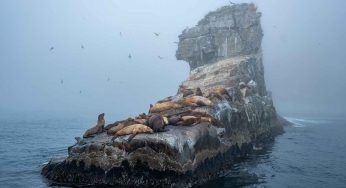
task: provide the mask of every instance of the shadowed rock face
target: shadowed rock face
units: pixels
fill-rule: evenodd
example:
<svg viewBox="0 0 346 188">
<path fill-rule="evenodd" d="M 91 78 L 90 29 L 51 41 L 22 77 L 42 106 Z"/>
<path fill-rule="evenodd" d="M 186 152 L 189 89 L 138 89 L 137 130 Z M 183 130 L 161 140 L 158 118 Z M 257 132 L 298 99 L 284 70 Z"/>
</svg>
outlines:
<svg viewBox="0 0 346 188">
<path fill-rule="evenodd" d="M 261 48 L 262 32 L 260 21 L 261 13 L 257 12 L 257 9 L 254 4 L 241 4 L 234 6 L 226 6 L 221 8 L 206 15 L 203 19 L 198 22 L 197 26 L 185 29 L 179 37 L 180 41 L 176 56 L 178 60 L 184 60 L 189 62 L 191 70 L 203 65 L 212 63 L 232 57 L 243 55 L 247 55 L 259 52 Z"/>
<path fill-rule="evenodd" d="M 169 97 L 173 101 L 183 98 L 183 88 L 193 90 L 200 87 L 203 95 L 211 100 L 213 105 L 209 106 L 189 106 L 178 109 L 169 109 L 161 112 L 162 116 L 181 115 L 188 115 L 192 113 L 204 113 L 216 120 L 209 123 L 203 123 L 187 126 L 166 126 L 167 131 L 150 134 L 139 134 L 129 143 L 124 142 L 129 136 L 120 136 L 114 142 L 110 141 L 112 137 L 104 132 L 89 138 L 84 138 L 69 148 L 67 157 L 60 160 L 51 160 L 42 170 L 42 174 L 54 183 L 80 186 L 109 185 L 116 185 L 132 187 L 190 187 L 218 177 L 232 164 L 235 157 L 244 155 L 251 151 L 254 146 L 260 146 L 272 141 L 274 137 L 282 132 L 282 120 L 278 120 L 277 116 L 271 97 L 267 95 L 262 60 L 261 47 L 262 32 L 260 24 L 260 15 L 253 4 L 243 4 L 224 7 L 210 13 L 193 28 L 184 30 L 179 37 L 180 41 L 176 58 L 188 61 L 192 70 L 188 79 L 184 81 L 175 96 Z M 215 94 L 218 88 L 224 88 L 228 94 Z"/>
</svg>

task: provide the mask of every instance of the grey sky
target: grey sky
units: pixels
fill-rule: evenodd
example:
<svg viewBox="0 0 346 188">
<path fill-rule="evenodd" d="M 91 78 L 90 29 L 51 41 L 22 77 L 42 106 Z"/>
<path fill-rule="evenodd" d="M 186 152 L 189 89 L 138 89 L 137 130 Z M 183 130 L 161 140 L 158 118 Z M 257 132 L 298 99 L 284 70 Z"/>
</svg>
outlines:
<svg viewBox="0 0 346 188">
<path fill-rule="evenodd" d="M 183 29 L 188 26 L 192 27 L 208 12 L 228 3 L 228 1 L 214 0 L 192 0 L 188 1 L 178 0 L 132 0 L 128 1 L 102 0 L 97 1 L 45 0 L 1 0 L 0 5 L 0 113 L 31 113 L 46 112 L 52 114 L 95 114 L 104 112 L 114 119 L 131 116 L 147 111 L 149 104 L 164 97 L 175 94 L 178 86 L 188 75 L 189 69 L 187 63 L 175 60 L 175 51 L 177 47 L 174 43 Z M 312 114 L 321 113 L 344 114 L 346 103 L 344 97 L 346 93 L 346 64 L 346 27 L 345 23 L 346 13 L 346 2 L 341 0 L 327 1 L 288 0 L 284 1 L 272 0 L 256 0 L 255 2 L 263 14 L 262 23 L 264 31 L 263 48 L 267 87 L 272 91 L 278 111 L 285 114 L 302 113 Z M 157 38 L 152 32 L 157 32 L 161 35 Z M 50 46 L 54 46 L 54 50 L 49 52 Z M 131 52 L 132 59 L 127 58 Z M 161 61 L 158 56 L 165 57 Z M 60 84 L 62 78 L 64 83 Z"/>
</svg>

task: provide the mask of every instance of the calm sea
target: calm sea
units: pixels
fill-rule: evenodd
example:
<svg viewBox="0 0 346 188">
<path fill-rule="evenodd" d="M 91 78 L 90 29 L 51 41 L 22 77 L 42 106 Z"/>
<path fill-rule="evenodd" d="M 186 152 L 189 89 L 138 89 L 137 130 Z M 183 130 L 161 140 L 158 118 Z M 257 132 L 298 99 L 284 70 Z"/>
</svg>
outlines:
<svg viewBox="0 0 346 188">
<path fill-rule="evenodd" d="M 323 187 L 346 187 L 346 119 L 338 118 L 287 118 L 296 125 L 286 128 L 286 133 L 278 137 L 273 144 L 244 158 L 240 159 L 226 175 L 201 187 Z M 52 157 L 59 157 L 67 155 L 67 147 L 71 145 L 75 142 L 74 137 L 82 135 L 84 130 L 95 123 L 95 119 L 81 118 L 42 118 L 35 116 L 22 118 L 18 117 L 0 117 L 0 187 L 47 187 L 47 183 L 45 179 L 41 177 L 40 172 L 42 165 Z"/>
</svg>

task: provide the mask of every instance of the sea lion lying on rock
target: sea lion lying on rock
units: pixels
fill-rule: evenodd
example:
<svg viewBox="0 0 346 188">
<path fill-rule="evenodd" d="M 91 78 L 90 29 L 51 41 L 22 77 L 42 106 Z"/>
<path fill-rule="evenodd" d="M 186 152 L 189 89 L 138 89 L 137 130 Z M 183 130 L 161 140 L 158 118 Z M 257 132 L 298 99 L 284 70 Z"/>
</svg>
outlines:
<svg viewBox="0 0 346 188">
<path fill-rule="evenodd" d="M 181 117 L 181 121 L 180 121 L 175 125 L 182 126 L 195 125 L 197 124 L 206 122 L 207 123 L 212 123 L 212 121 L 210 117 L 205 117 L 189 116 L 183 116 Z"/>
<path fill-rule="evenodd" d="M 171 125 L 176 125 L 180 120 L 181 122 L 181 116 L 170 116 L 172 117 L 168 118 L 168 124 Z"/>
<path fill-rule="evenodd" d="M 162 115 L 158 114 L 155 114 L 151 116 L 148 121 L 148 126 L 155 132 L 163 132 L 165 128 L 165 125 L 169 123 L 168 122 L 167 118 L 165 119 Z"/>
<path fill-rule="evenodd" d="M 220 99 L 218 100 L 222 100 L 225 97 L 231 100 L 232 98 L 228 91 L 223 87 L 220 87 L 216 88 L 212 89 L 214 90 L 209 91 L 207 95 L 205 96 L 210 99 L 215 98 Z"/>
<path fill-rule="evenodd" d="M 149 127 L 145 125 L 139 124 L 133 124 L 135 125 L 130 125 L 120 130 L 115 133 L 116 137 L 115 135 L 112 139 L 113 142 L 118 136 L 122 136 L 131 134 L 132 135 L 128 138 L 128 142 L 130 142 L 137 134 L 146 133 L 152 134 L 154 131 Z"/>
<path fill-rule="evenodd" d="M 201 106 L 212 106 L 213 104 L 208 98 L 201 96 L 192 96 L 184 98 L 182 100 L 178 101 L 170 101 L 159 103 L 157 103 L 150 108 L 149 112 L 152 113 L 159 113 L 167 110 L 174 109 L 183 108 L 189 106 L 196 106 L 194 107 Z"/>
<path fill-rule="evenodd" d="M 99 115 L 98 118 L 97 125 L 89 129 L 85 132 L 83 136 L 84 138 L 89 137 L 95 134 L 100 133 L 103 131 L 105 123 L 104 116 L 105 114 L 103 113 Z"/>
<path fill-rule="evenodd" d="M 108 134 L 114 134 L 120 130 L 128 126 L 136 124 L 144 124 L 146 121 L 147 120 L 139 119 L 128 118 L 128 119 L 122 121 L 116 122 L 118 124 L 113 124 L 113 126 L 109 129 L 107 131 Z"/>
</svg>

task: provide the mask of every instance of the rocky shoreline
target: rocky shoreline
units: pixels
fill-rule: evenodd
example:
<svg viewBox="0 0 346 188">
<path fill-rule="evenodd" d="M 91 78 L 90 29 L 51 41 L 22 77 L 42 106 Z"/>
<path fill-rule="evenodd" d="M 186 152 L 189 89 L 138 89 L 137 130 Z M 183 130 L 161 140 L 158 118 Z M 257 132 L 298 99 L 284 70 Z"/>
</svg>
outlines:
<svg viewBox="0 0 346 188">
<path fill-rule="evenodd" d="M 279 134 L 283 133 L 283 127 L 285 123 L 277 114 L 270 95 L 265 86 L 261 47 L 262 33 L 260 21 L 260 14 L 254 4 L 240 4 L 231 6 L 226 6 L 208 14 L 200 21 L 196 27 L 185 29 L 179 37 L 179 46 L 176 55 L 178 59 L 189 62 L 191 69 L 189 78 L 182 83 L 176 95 L 163 99 L 152 106 L 146 117 L 151 117 L 157 114 L 168 119 L 174 116 L 179 117 L 182 124 L 166 123 L 165 131 L 155 131 L 151 134 L 138 134 L 129 142 L 125 141 L 132 135 L 120 135 L 112 142 L 113 135 L 109 134 L 110 125 L 101 130 L 97 134 L 81 139 L 74 145 L 69 148 L 69 157 L 59 160 L 51 160 L 42 170 L 42 175 L 54 184 L 77 186 L 89 186 L 114 185 L 128 187 L 190 187 L 201 184 L 218 177 L 231 166 L 235 158 L 246 155 L 254 149 L 259 148 L 272 141 Z M 210 101 L 210 106 L 199 100 L 191 102 L 190 98 L 194 97 Z M 196 117 L 192 123 L 185 123 L 184 117 Z"/>
</svg>

